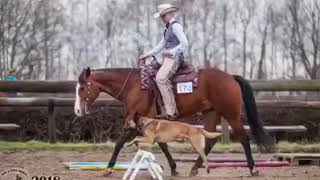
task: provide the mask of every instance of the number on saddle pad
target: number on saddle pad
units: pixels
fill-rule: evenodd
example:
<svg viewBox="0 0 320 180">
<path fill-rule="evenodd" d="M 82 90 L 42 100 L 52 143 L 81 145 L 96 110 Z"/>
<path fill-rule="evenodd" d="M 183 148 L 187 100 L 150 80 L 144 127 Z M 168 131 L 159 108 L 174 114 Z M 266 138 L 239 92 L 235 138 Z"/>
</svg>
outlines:
<svg viewBox="0 0 320 180">
<path fill-rule="evenodd" d="M 177 83 L 177 92 L 178 94 L 191 93 L 193 92 L 193 86 L 192 82 L 184 82 L 180 83 Z"/>
</svg>

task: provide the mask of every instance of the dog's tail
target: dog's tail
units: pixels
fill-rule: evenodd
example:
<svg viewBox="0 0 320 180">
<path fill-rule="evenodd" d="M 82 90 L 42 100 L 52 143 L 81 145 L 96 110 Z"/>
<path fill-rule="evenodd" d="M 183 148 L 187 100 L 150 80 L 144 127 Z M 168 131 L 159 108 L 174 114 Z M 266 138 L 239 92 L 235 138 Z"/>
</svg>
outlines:
<svg viewBox="0 0 320 180">
<path fill-rule="evenodd" d="M 216 138 L 222 135 L 220 134 L 222 133 L 214 132 L 209 132 L 201 128 L 199 128 L 200 131 L 202 135 L 203 135 L 207 138 L 212 138 L 210 139 Z"/>
</svg>

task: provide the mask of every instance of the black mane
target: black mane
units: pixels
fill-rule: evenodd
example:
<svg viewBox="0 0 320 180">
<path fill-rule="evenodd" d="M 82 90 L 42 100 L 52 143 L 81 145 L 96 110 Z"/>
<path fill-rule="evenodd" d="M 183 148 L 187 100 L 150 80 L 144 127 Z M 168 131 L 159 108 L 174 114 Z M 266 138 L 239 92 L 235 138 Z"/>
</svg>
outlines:
<svg viewBox="0 0 320 180">
<path fill-rule="evenodd" d="M 133 69 L 135 71 L 140 71 L 140 68 L 104 68 L 102 69 L 92 69 L 93 72 L 127 72 L 132 70 Z"/>
</svg>

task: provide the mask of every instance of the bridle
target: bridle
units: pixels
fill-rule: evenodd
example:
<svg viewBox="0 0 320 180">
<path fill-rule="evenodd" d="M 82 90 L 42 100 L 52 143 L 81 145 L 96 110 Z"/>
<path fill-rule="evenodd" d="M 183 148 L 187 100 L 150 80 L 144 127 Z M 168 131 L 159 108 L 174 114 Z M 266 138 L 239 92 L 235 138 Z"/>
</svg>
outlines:
<svg viewBox="0 0 320 180">
<path fill-rule="evenodd" d="M 89 114 L 88 105 L 89 97 L 86 97 L 86 99 L 85 97 L 83 104 L 84 102 L 84 107 L 86 115 L 88 112 Z M 87 82 L 87 88 L 88 86 L 87 95 L 89 96 L 90 94 L 90 92 L 91 82 Z"/>
<path fill-rule="evenodd" d="M 114 98 L 119 99 L 119 98 L 123 92 L 125 88 L 127 85 L 132 73 L 133 73 L 134 69 L 131 69 L 126 78 L 126 79 L 122 85 L 121 88 L 118 93 Z M 86 99 L 85 97 L 84 103 L 85 107 L 85 111 L 87 111 L 88 107 L 88 103 L 89 99 L 88 97 Z M 89 97 L 90 93 L 90 89 L 91 85 L 92 82 L 88 81 L 90 82 L 87 82 L 87 88 L 88 86 L 87 94 Z M 102 86 L 102 87 L 99 88 L 102 88 L 104 86 L 100 85 L 100 83 L 96 82 L 95 82 L 96 83 L 100 86 Z"/>
</svg>

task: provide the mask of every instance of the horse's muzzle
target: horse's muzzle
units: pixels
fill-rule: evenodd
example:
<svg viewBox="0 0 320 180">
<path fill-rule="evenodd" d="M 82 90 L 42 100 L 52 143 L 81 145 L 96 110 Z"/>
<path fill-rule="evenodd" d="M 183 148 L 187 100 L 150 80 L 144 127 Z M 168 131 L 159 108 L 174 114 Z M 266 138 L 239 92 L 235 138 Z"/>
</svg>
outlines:
<svg viewBox="0 0 320 180">
<path fill-rule="evenodd" d="M 83 117 L 85 115 L 90 114 L 90 112 L 89 107 L 87 103 L 86 103 L 82 104 L 82 106 L 76 107 L 75 106 L 74 113 L 79 117 Z"/>
<path fill-rule="evenodd" d="M 77 115 L 75 116 L 82 117 L 84 113 L 83 112 L 80 108 L 75 109 L 75 112 L 73 112 Z"/>
<path fill-rule="evenodd" d="M 87 103 L 85 103 L 84 108 L 85 113 L 86 115 L 91 113 L 90 112 L 88 105 L 87 104 Z"/>
</svg>

